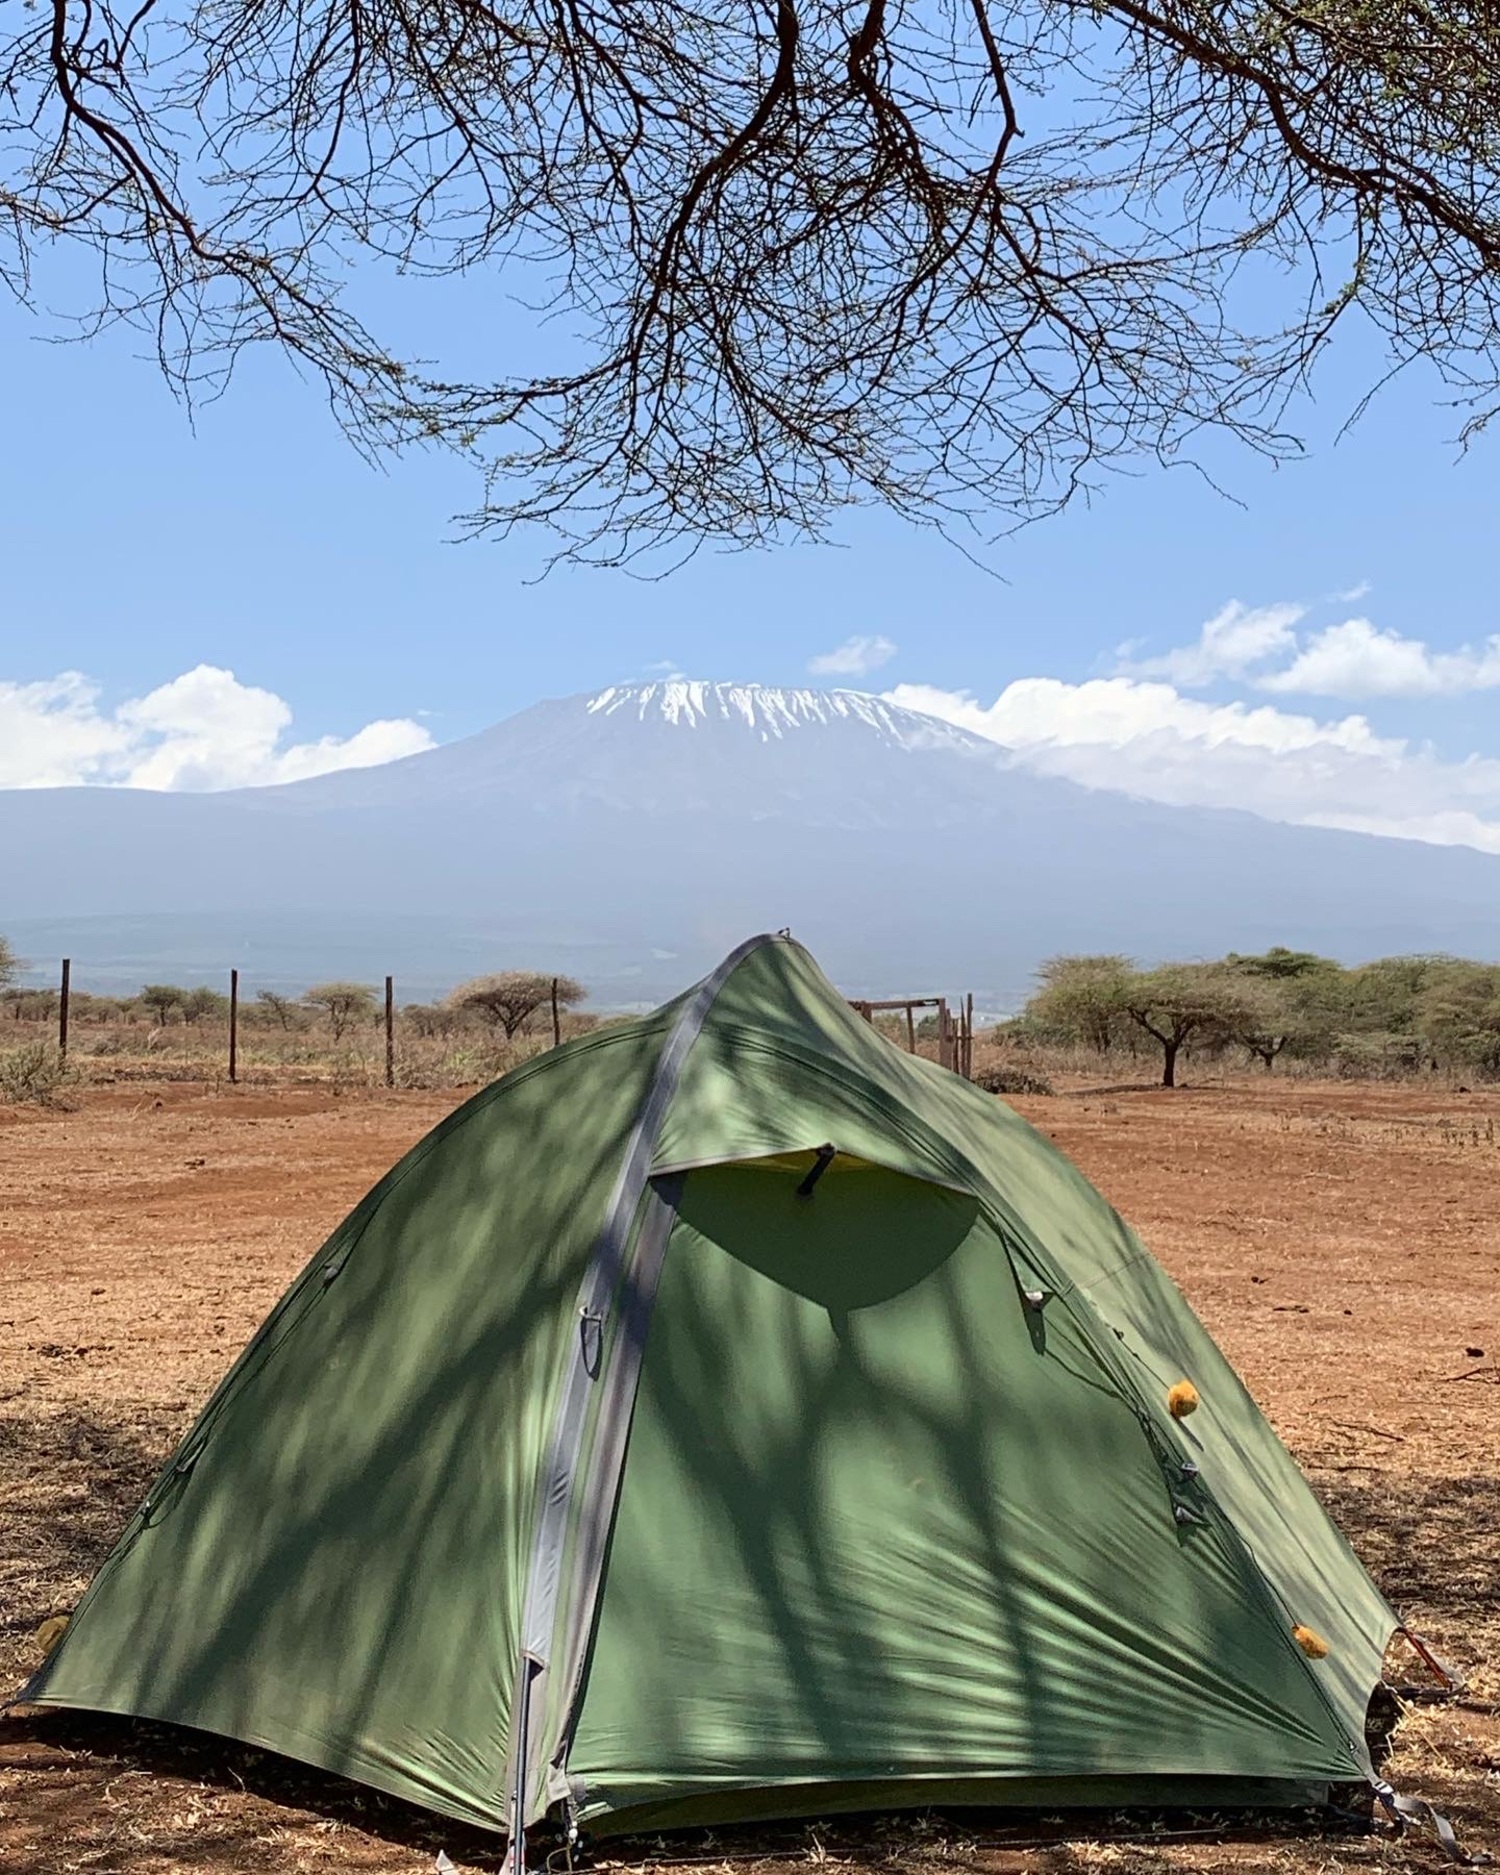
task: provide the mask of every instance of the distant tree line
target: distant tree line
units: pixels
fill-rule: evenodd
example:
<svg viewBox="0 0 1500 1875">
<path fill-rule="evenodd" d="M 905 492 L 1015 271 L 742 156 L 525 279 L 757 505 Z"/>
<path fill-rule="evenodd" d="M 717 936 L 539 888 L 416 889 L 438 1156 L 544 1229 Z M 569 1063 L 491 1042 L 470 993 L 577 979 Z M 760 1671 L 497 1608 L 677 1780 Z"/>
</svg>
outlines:
<svg viewBox="0 0 1500 1875">
<path fill-rule="evenodd" d="M 1184 1058 L 1222 1059 L 1237 1053 L 1271 1071 L 1284 1059 L 1356 1078 L 1444 1071 L 1486 1079 L 1500 1079 L 1500 966 L 1443 955 L 1399 956 L 1348 967 L 1314 953 L 1279 946 L 1258 954 L 1233 953 L 1212 962 L 1170 962 L 1145 970 L 1122 954 L 1068 955 L 1051 958 L 1040 969 L 1037 988 L 1020 1016 L 1000 1026 L 999 1039 L 1015 1044 L 1082 1046 L 1099 1054 L 1159 1057 L 1163 1085 L 1173 1086 Z M 399 1014 L 407 1031 L 435 1040 L 481 1029 L 507 1044 L 550 1025 L 553 1010 L 570 1013 L 572 1031 L 593 1019 L 572 1014 L 588 992 L 571 976 L 511 969 L 471 979 L 435 1002 L 405 1004 Z M 337 1044 L 380 1018 L 380 995 L 374 985 L 334 979 L 295 996 L 266 988 L 241 1007 L 243 1024 L 288 1032 L 323 1032 Z M 226 1019 L 228 998 L 210 988 L 148 983 L 134 996 L 114 997 L 73 992 L 71 1018 L 81 1026 L 118 1022 L 189 1027 Z M 57 991 L 19 986 L 22 963 L 0 935 L 0 1019 L 37 1022 L 56 1018 Z"/>
<path fill-rule="evenodd" d="M 508 970 L 471 979 L 435 1003 L 408 1003 L 399 1011 L 403 1022 L 424 1036 L 450 1036 L 469 1026 L 492 1031 L 509 1043 L 553 1012 L 570 1014 L 588 995 L 583 985 L 566 975 L 528 970 Z M 380 1018 L 382 1003 L 378 987 L 356 981 L 336 980 L 316 984 L 297 996 L 266 988 L 240 1006 L 241 1024 L 291 1033 L 325 1029 L 336 1043 Z M 133 995 L 99 995 L 76 990 L 70 996 L 70 1017 L 78 1025 L 143 1022 L 160 1029 L 227 1021 L 230 1000 L 224 993 L 205 987 L 150 982 Z M 0 936 L 0 1011 L 16 1022 L 51 1021 L 58 1015 L 58 990 L 17 986 L 23 965 L 6 939 Z"/>
<path fill-rule="evenodd" d="M 1054 956 L 1040 970 L 1037 989 L 1020 1016 L 1002 1031 L 1012 1041 L 1081 1045 L 1104 1055 L 1126 1052 L 1160 1057 L 1163 1086 L 1174 1086 L 1184 1056 L 1219 1058 L 1238 1050 L 1270 1072 L 1283 1057 L 1347 1075 L 1372 1076 L 1444 1071 L 1500 1079 L 1500 966 L 1443 955 L 1393 956 L 1350 968 L 1314 953 L 1276 947 L 1254 956 L 1234 953 L 1213 962 L 1172 962 L 1145 970 L 1120 954 Z"/>
</svg>

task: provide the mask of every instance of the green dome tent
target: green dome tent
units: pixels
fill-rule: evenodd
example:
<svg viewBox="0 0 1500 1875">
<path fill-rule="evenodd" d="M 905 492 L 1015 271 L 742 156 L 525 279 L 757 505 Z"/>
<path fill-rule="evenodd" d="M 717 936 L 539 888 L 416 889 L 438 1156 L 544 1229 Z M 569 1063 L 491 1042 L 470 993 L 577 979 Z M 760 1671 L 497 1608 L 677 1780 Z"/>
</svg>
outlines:
<svg viewBox="0 0 1500 1875">
<path fill-rule="evenodd" d="M 333 1234 L 251 1341 L 129 1525 L 25 1699 L 182 1723 L 253 1742 L 497 1832 L 552 1816 L 599 1832 L 918 1804 L 1300 1804 L 1372 1775 L 1362 1727 L 1395 1619 L 1200 1323 L 1142 1245 L 1059 1151 L 995 1098 L 891 1046 L 851 1011 L 796 943 L 752 939 L 678 1002 L 543 1055 L 476 1096 L 412 1149 Z M 1186 1378 L 1202 1400 L 1191 1421 L 1173 1418 L 1167 1394 Z M 1293 1634 L 1302 1625 L 1328 1640 L 1312 1659 Z"/>
</svg>

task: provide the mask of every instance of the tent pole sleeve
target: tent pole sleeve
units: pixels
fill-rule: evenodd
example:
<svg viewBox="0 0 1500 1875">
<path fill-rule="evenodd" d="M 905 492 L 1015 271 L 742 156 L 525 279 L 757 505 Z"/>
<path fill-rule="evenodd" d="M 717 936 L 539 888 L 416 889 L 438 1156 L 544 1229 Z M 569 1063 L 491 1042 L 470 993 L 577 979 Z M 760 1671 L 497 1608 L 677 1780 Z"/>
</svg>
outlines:
<svg viewBox="0 0 1500 1875">
<path fill-rule="evenodd" d="M 535 1754 L 539 1774 L 545 1763 L 547 1787 L 538 1792 L 542 1801 L 567 1794 L 564 1765 L 576 1719 L 585 1664 L 601 1596 L 607 1546 L 625 1463 L 628 1437 L 659 1280 L 682 1189 L 682 1176 L 652 1180 L 616 1311 L 615 1343 L 607 1375 L 601 1382 L 587 1472 L 580 1481 L 570 1563 L 552 1669 L 558 1704 L 553 1732 L 556 1741 L 549 1762 Z"/>
<path fill-rule="evenodd" d="M 563 1554 L 579 1492 L 581 1458 L 592 1393 L 612 1363 L 620 1337 L 610 1333 L 610 1322 L 631 1236 L 649 1181 L 652 1163 L 687 1058 L 722 987 L 748 955 L 777 938 L 763 933 L 739 945 L 697 987 L 678 1012 L 628 1138 L 602 1227 L 580 1289 L 575 1333 L 543 1466 L 523 1608 L 520 1652 L 511 1707 L 511 1745 L 504 1788 L 514 1783 L 522 1796 L 520 1828 L 541 1798 L 531 1771 L 545 1759 L 546 1742 L 537 1721 L 546 1709 L 552 1642 L 556 1624 Z M 525 1733 L 529 1764 L 516 1765 L 518 1740 Z"/>
</svg>

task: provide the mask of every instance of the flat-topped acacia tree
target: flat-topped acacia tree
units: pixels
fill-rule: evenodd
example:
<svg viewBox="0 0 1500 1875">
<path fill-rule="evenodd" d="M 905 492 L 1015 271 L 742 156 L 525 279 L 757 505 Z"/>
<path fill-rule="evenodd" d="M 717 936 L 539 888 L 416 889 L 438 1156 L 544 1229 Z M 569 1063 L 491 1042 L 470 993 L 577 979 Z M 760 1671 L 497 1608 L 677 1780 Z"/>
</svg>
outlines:
<svg viewBox="0 0 1500 1875">
<path fill-rule="evenodd" d="M 38 249 L 71 242 L 99 262 L 81 318 L 142 324 L 183 391 L 219 380 L 246 346 L 273 345 L 317 378 L 362 446 L 434 440 L 471 450 L 489 477 L 473 528 L 549 527 L 562 553 L 610 561 L 662 546 L 821 534 L 844 505 L 873 499 L 941 528 L 1026 520 L 1060 506 L 1112 464 L 1177 457 L 1215 429 L 1271 454 L 1295 450 L 1284 407 L 1339 324 L 1357 318 L 1384 336 L 1387 367 L 1431 360 L 1481 426 L 1500 396 L 1500 21 L 1478 0 L 629 0 L 595 1 L 207 0 L 44 0 L 7 9 L 0 37 L 0 277 L 26 299 Z M 506 331 L 491 376 L 414 368 L 364 323 L 358 289 L 378 259 L 410 275 L 498 269 L 531 307 L 563 313 L 517 369 L 510 362 L 528 334 Z"/>
<path fill-rule="evenodd" d="M 158 1026 L 165 1027 L 175 1011 L 180 1013 L 187 992 L 181 986 L 166 984 L 146 984 L 142 989 L 137 1000 L 153 1017 Z"/>
<path fill-rule="evenodd" d="M 474 978 L 455 989 L 447 999 L 450 1007 L 475 1010 L 503 1032 L 508 1044 L 531 1015 L 555 1000 L 558 1010 L 569 1009 L 588 994 L 582 985 L 570 977 L 527 970 L 510 970 Z"/>
<path fill-rule="evenodd" d="M 1185 1047 L 1236 1041 L 1251 1049 L 1282 1019 L 1281 1007 L 1272 985 L 1256 982 L 1226 963 L 1168 963 L 1143 971 L 1122 955 L 1058 956 L 1047 960 L 1038 972 L 1039 989 L 1027 1005 L 1027 1014 L 1041 1025 L 1086 1041 L 1102 1053 L 1131 1031 L 1162 1049 L 1162 1086 L 1175 1087 L 1178 1058 Z"/>
<path fill-rule="evenodd" d="M 1234 972 L 1216 963 L 1176 963 L 1130 974 L 1122 986 L 1120 1006 L 1124 1015 L 1163 1050 L 1163 1087 L 1175 1087 L 1178 1056 L 1185 1045 L 1242 1039 L 1248 1031 L 1260 1036 L 1271 1018 L 1246 981 Z"/>
</svg>

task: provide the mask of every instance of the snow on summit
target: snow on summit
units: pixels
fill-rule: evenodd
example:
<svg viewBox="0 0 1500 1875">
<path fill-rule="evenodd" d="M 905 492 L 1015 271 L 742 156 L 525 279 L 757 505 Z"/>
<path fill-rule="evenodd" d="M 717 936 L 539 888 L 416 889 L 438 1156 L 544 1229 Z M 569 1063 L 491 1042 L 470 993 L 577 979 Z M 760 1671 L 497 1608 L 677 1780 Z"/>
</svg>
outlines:
<svg viewBox="0 0 1500 1875">
<path fill-rule="evenodd" d="M 674 678 L 631 686 L 611 686 L 588 698 L 585 707 L 590 715 L 635 714 L 641 722 L 657 717 L 676 725 L 695 727 L 716 721 L 743 725 L 764 741 L 783 738 L 788 732 L 809 727 L 857 723 L 905 747 L 917 740 L 930 741 L 936 731 L 940 740 L 966 743 L 971 739 L 962 732 L 953 732 L 937 719 L 893 704 L 869 693 L 840 689 L 784 688 Z"/>
</svg>

